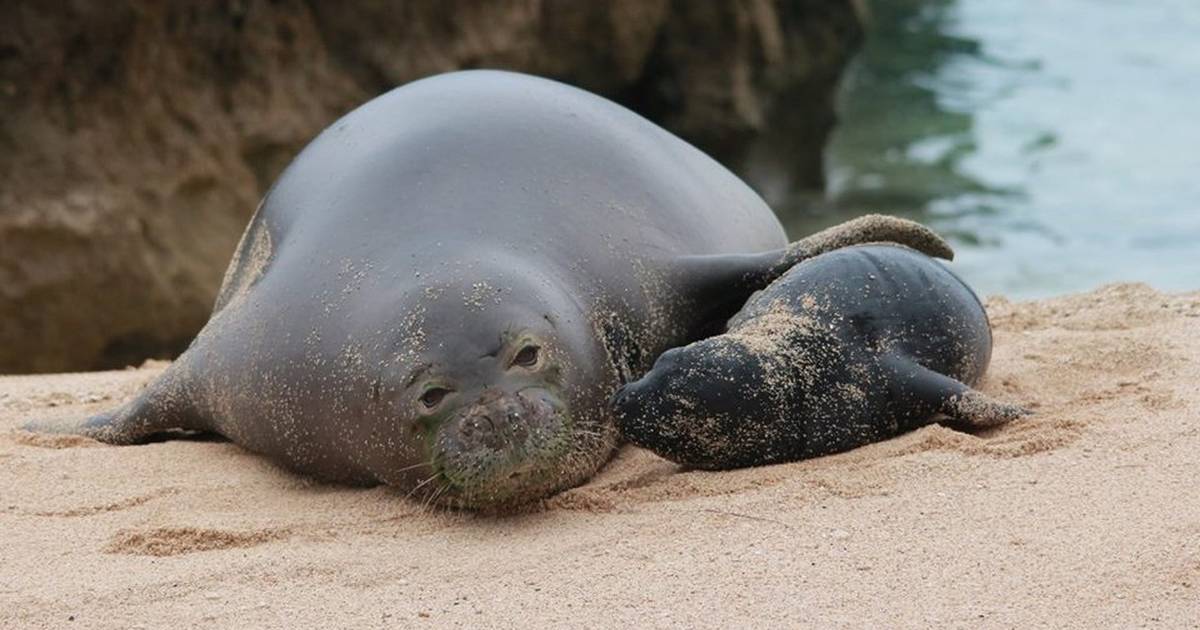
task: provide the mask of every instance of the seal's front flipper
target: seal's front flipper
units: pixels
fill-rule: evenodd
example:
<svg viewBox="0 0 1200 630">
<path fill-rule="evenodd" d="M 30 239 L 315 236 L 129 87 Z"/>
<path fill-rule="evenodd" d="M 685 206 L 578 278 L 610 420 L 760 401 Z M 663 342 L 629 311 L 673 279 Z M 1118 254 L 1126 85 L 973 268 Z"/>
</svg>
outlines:
<svg viewBox="0 0 1200 630">
<path fill-rule="evenodd" d="M 953 250 L 941 237 L 927 227 L 913 221 L 882 215 L 867 215 L 834 226 L 795 242 L 783 249 L 753 254 L 683 256 L 668 262 L 668 268 L 675 278 L 672 286 L 684 287 L 686 294 L 693 299 L 693 307 L 704 310 L 707 320 L 723 322 L 740 309 L 753 292 L 764 288 L 798 263 L 821 254 L 849 246 L 878 242 L 890 242 L 903 245 L 932 257 L 953 259 Z"/>
<path fill-rule="evenodd" d="M 684 256 L 669 262 L 673 272 L 680 277 L 681 285 L 696 289 L 691 292 L 698 295 L 739 290 L 748 293 L 765 287 L 798 263 L 825 253 L 850 246 L 884 242 L 899 244 L 933 257 L 952 260 L 954 253 L 948 243 L 929 228 L 909 220 L 883 215 L 866 215 L 828 228 L 793 243 L 783 249 L 751 254 Z"/>
<path fill-rule="evenodd" d="M 897 395 L 905 397 L 914 397 L 925 402 L 939 413 L 975 428 L 986 428 L 1002 425 L 1032 412 L 1020 406 L 996 400 L 954 379 L 924 367 L 907 358 L 890 357 L 882 361 L 893 373 Z"/>
<path fill-rule="evenodd" d="M 82 435 L 106 443 L 119 445 L 134 444 L 146 441 L 149 437 L 173 430 L 205 431 L 210 429 L 194 411 L 191 398 L 182 387 L 173 365 L 133 400 L 114 410 L 98 414 L 79 421 L 34 421 L 22 426 L 24 430 L 35 432 Z"/>
</svg>

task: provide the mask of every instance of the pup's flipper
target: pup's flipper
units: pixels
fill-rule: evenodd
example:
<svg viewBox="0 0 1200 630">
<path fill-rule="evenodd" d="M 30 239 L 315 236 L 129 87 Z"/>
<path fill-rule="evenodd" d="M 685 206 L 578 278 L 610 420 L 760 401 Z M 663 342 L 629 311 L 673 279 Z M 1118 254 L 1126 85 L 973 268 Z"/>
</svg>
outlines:
<svg viewBox="0 0 1200 630">
<path fill-rule="evenodd" d="M 974 428 L 986 428 L 1001 425 L 1033 412 L 1021 406 L 997 400 L 954 379 L 924 367 L 909 359 L 901 357 L 891 357 L 883 361 L 892 371 L 896 379 L 896 387 L 900 395 L 913 396 L 927 403 L 938 412 Z"/>
</svg>

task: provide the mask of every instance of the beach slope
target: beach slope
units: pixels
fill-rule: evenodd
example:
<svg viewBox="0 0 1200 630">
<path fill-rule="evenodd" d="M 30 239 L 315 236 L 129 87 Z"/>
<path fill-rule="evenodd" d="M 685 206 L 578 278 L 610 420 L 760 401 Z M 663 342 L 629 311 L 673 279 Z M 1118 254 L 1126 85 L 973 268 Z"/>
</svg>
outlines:
<svg viewBox="0 0 1200 630">
<path fill-rule="evenodd" d="M 938 425 L 848 453 L 794 464 L 727 472 L 685 471 L 644 451 L 627 448 L 591 483 L 558 495 L 531 513 L 501 518 L 425 510 L 388 488 L 359 489 L 321 484 L 289 473 L 227 442 L 190 440 L 111 448 L 82 438 L 41 436 L 16 430 L 26 419 L 76 417 L 117 405 L 161 371 L 162 364 L 103 373 L 0 377 L 0 627 L 323 627 L 730 626 L 754 619 L 762 626 L 1195 627 L 1200 623 L 1200 293 L 1167 295 L 1141 285 L 1113 285 L 1088 293 L 1025 303 L 989 300 L 996 352 L 982 389 L 1000 398 L 1028 404 L 1037 414 L 985 434 L 969 434 Z"/>
</svg>

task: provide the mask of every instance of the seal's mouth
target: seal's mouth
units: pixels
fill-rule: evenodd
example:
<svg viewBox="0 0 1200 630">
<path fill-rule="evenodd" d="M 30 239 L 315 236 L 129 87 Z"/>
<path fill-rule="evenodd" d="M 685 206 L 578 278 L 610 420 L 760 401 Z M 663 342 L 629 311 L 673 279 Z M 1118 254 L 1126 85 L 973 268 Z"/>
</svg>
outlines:
<svg viewBox="0 0 1200 630">
<path fill-rule="evenodd" d="M 690 406 L 686 392 L 677 392 L 667 374 L 668 370 L 652 370 L 640 379 L 623 385 L 615 392 L 609 402 L 618 430 L 624 439 L 644 448 L 652 448 L 642 440 L 648 433 L 655 433 L 666 421 L 669 408 L 668 401 L 677 406 Z M 674 396 L 663 396 L 673 392 Z"/>
<path fill-rule="evenodd" d="M 634 381 L 623 385 L 615 392 L 610 401 L 610 404 L 619 420 L 625 418 L 637 415 L 644 401 L 640 395 L 642 381 Z"/>
<path fill-rule="evenodd" d="M 437 431 L 431 444 L 433 471 L 436 476 L 437 502 L 447 506 L 474 509 L 500 509 L 540 499 L 574 482 L 564 472 L 579 447 L 570 415 L 558 397 L 544 388 L 529 388 L 519 392 L 479 401 L 449 418 Z"/>
</svg>

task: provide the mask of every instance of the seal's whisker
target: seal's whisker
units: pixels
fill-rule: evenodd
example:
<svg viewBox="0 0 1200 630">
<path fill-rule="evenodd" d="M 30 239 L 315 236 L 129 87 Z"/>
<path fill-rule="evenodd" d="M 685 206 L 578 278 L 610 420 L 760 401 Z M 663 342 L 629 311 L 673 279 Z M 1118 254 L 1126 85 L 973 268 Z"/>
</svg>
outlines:
<svg viewBox="0 0 1200 630">
<path fill-rule="evenodd" d="M 434 464 L 434 459 L 429 460 L 401 468 L 394 471 L 394 473 L 400 473 L 419 468 L 424 467 L 432 467 Z"/>
<path fill-rule="evenodd" d="M 420 508 L 420 513 L 424 514 L 433 512 L 435 505 L 436 498 L 446 491 L 450 487 L 449 484 L 439 484 L 432 492 L 428 492 L 423 500 L 422 500 Z"/>
<path fill-rule="evenodd" d="M 451 495 L 452 487 L 450 484 L 444 484 L 435 499 L 434 503 L 430 504 L 442 507 L 446 507 L 439 503 L 443 498 Z"/>
<path fill-rule="evenodd" d="M 429 477 L 424 480 L 420 482 L 415 486 L 405 495 L 404 499 L 409 499 L 415 493 L 427 484 L 432 481 L 433 481 L 439 477 L 439 473 L 435 473 Z"/>
</svg>

